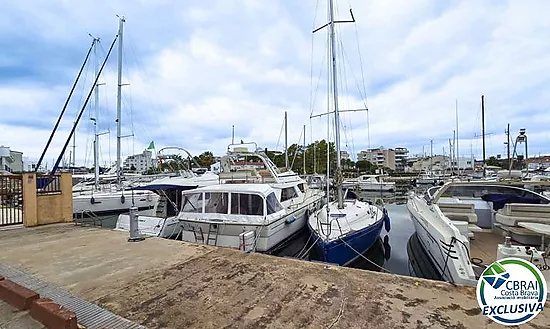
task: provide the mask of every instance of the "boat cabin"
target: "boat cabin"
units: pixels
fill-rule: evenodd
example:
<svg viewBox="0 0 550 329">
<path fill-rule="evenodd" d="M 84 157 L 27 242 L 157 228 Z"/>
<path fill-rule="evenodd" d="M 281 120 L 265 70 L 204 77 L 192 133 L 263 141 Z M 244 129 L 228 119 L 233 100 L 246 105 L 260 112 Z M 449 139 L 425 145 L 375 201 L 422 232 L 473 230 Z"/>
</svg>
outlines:
<svg viewBox="0 0 550 329">
<path fill-rule="evenodd" d="M 180 214 L 208 214 L 212 217 L 221 219 L 228 218 L 227 216 L 241 215 L 263 217 L 282 211 L 283 207 L 277 197 L 275 190 L 264 184 L 227 184 L 211 186 L 197 189 L 182 193 L 183 202 Z"/>
</svg>

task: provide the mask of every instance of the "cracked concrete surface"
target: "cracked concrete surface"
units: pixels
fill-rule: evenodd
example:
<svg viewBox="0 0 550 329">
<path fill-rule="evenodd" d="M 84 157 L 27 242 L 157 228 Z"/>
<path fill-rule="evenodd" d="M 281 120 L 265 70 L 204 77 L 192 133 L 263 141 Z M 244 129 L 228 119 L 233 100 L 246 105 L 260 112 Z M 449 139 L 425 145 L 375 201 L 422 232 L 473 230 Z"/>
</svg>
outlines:
<svg viewBox="0 0 550 329">
<path fill-rule="evenodd" d="M 101 229 L 76 227 L 64 224 L 0 232 L 0 262 L 31 272 L 39 278 L 50 282 L 122 316 L 151 328 L 328 328 L 498 328 L 502 328 L 479 313 L 474 288 L 456 286 L 446 283 L 347 268 L 325 266 L 321 264 L 258 254 L 246 254 L 239 251 L 155 238 L 136 243 L 127 243 L 127 233 Z M 550 314 L 546 310 L 521 328 L 550 328 Z"/>
</svg>

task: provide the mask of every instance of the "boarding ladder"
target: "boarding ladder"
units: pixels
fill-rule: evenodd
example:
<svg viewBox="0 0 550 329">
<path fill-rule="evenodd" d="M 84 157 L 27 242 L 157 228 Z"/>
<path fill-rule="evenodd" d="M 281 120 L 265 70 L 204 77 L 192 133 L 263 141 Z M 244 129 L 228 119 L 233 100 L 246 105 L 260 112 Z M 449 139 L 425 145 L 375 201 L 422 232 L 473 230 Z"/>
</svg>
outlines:
<svg viewBox="0 0 550 329">
<path fill-rule="evenodd" d="M 192 228 L 195 239 L 195 242 L 199 243 L 200 242 L 204 244 L 204 235 L 201 227 L 198 227 L 198 231 L 194 226 Z"/>
<path fill-rule="evenodd" d="M 195 227 L 192 228 L 195 239 L 195 242 L 200 243 L 202 243 L 208 245 L 216 246 L 219 232 L 219 229 L 220 225 L 218 224 L 213 223 L 209 224 L 209 229 L 208 231 L 206 241 L 204 237 L 204 233 L 201 226 L 197 228 Z"/>
<path fill-rule="evenodd" d="M 219 230 L 219 224 L 211 224 L 213 223 L 209 224 L 209 229 L 206 244 L 209 245 L 213 245 L 213 246 L 217 245 L 217 241 Z M 213 240 L 213 244 L 209 243 Z"/>
<path fill-rule="evenodd" d="M 163 195 L 161 195 L 158 201 L 156 211 L 156 216 L 159 217 L 164 218 L 166 215 L 166 209 L 167 201 L 167 197 Z"/>
<path fill-rule="evenodd" d="M 102 227 L 102 219 L 92 211 L 90 210 L 83 210 L 79 213 L 75 213 L 73 216 L 73 220 L 75 224 L 75 225 L 88 226 L 98 226 Z M 80 217 L 79 219 L 79 215 L 80 213 Z"/>
</svg>

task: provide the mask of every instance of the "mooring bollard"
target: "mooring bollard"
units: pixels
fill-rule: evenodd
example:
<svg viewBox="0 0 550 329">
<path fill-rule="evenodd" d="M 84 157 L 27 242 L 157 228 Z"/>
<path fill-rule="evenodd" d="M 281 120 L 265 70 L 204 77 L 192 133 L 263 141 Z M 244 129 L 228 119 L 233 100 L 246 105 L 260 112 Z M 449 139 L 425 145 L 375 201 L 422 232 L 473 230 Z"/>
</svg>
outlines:
<svg viewBox="0 0 550 329">
<path fill-rule="evenodd" d="M 130 226 L 130 238 L 129 236 L 128 242 L 135 242 L 144 240 L 144 238 L 139 236 L 138 221 L 138 208 L 134 206 L 133 205 L 130 209 L 129 218 Z"/>
</svg>

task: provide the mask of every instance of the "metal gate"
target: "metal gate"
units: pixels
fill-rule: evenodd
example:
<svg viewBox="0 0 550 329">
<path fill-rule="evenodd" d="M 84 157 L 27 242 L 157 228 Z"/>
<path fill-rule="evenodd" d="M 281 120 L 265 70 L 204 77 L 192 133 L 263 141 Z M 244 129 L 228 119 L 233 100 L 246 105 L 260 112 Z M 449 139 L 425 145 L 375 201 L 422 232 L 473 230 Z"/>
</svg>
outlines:
<svg viewBox="0 0 550 329">
<path fill-rule="evenodd" d="M 19 224 L 23 224 L 23 204 L 22 181 L 22 175 L 0 175 L 0 226 Z"/>
</svg>

